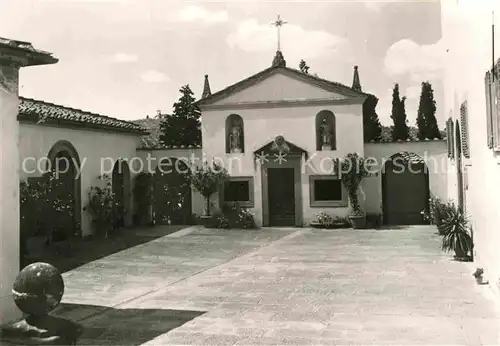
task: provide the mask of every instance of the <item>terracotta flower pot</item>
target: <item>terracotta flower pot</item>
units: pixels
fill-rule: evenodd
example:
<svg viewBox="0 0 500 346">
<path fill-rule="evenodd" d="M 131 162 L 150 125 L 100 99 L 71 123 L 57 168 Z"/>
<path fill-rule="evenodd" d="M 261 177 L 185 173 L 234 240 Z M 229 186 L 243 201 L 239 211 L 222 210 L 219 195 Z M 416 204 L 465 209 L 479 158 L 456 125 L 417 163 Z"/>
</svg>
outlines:
<svg viewBox="0 0 500 346">
<path fill-rule="evenodd" d="M 200 216 L 200 221 L 202 225 L 206 228 L 213 228 L 214 226 L 214 224 L 213 217 L 209 215 L 204 215 Z"/>
<path fill-rule="evenodd" d="M 351 224 L 354 229 L 362 229 L 366 227 L 366 215 L 350 215 L 349 218 L 349 220 Z"/>
</svg>

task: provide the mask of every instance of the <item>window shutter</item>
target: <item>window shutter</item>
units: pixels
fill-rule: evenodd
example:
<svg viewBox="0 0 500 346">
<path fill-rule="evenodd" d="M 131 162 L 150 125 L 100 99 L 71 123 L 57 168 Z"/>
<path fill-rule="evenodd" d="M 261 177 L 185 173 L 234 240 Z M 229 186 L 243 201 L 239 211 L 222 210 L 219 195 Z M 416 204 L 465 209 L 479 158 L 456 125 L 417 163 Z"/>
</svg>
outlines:
<svg viewBox="0 0 500 346">
<path fill-rule="evenodd" d="M 487 147 L 491 149 L 493 146 L 493 122 L 492 120 L 494 112 L 494 98 L 492 93 L 494 85 L 492 85 L 491 74 L 490 72 L 487 72 L 485 78 L 485 89 L 486 103 L 487 125 Z"/>
<path fill-rule="evenodd" d="M 499 99 L 500 97 L 500 83 L 496 77 L 491 86 L 492 90 L 491 94 L 492 104 L 492 127 L 493 143 L 493 147 L 496 151 L 500 145 L 500 141 L 499 137 L 500 133 L 499 128 L 500 123 L 499 119 L 500 113 L 499 109 L 500 105 Z"/>
<path fill-rule="evenodd" d="M 455 149 L 456 151 L 455 145 L 456 141 L 455 136 L 455 129 L 453 120 L 450 116 L 449 120 L 450 122 L 450 135 L 451 141 L 450 139 L 451 157 L 453 159 L 455 159 Z"/>
<path fill-rule="evenodd" d="M 461 140 L 462 152 L 465 158 L 470 158 L 469 138 L 468 131 L 468 112 L 467 101 L 464 101 L 460 107 L 460 114 L 461 136 Z"/>
<path fill-rule="evenodd" d="M 448 158 L 452 158 L 453 151 L 452 150 L 453 146 L 452 131 L 452 121 L 450 117 L 446 122 L 446 134 L 447 142 Z"/>
</svg>

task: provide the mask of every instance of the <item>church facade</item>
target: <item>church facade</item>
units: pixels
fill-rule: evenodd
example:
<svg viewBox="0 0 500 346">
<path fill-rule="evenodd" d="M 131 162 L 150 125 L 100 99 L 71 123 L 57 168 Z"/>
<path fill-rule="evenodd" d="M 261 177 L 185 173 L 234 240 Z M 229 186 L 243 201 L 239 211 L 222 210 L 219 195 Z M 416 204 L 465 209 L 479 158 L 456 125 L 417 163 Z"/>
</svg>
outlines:
<svg viewBox="0 0 500 346">
<path fill-rule="evenodd" d="M 365 143 L 363 136 L 363 105 L 368 94 L 361 91 L 358 68 L 354 68 L 353 83 L 351 87 L 319 78 L 288 67 L 282 53 L 278 50 L 271 67 L 211 95 L 207 75 L 202 99 L 198 103 L 202 113 L 202 155 L 208 161 L 213 160 L 225 167 L 229 172 L 231 177 L 215 200 L 219 203 L 235 202 L 253 211 L 258 224 L 265 226 L 303 226 L 315 221 L 318 213 L 323 212 L 335 217 L 345 217 L 349 211 L 348 195 L 333 164 L 335 159 L 340 159 L 351 153 L 356 153 L 373 161 L 376 174 L 364 181 L 361 190 L 363 206 L 367 212 L 382 215 L 384 211 L 384 189 L 391 191 L 392 199 L 387 201 L 385 209 L 392 208 L 392 214 L 407 214 L 404 222 L 413 223 L 423 222 L 421 212 L 425 207 L 431 191 L 442 198 L 446 196 L 445 180 L 446 172 L 437 168 L 446 160 L 446 146 L 444 141 L 380 143 Z M 392 178 L 392 185 L 382 183 L 386 176 L 382 171 L 386 162 L 399 152 L 410 152 L 413 158 L 424 163 L 425 157 L 433 158 L 425 163 L 432 168 L 418 177 L 406 176 L 408 180 Z M 405 197 L 394 198 L 394 193 L 404 187 L 416 196 L 418 201 L 402 206 Z"/>
</svg>

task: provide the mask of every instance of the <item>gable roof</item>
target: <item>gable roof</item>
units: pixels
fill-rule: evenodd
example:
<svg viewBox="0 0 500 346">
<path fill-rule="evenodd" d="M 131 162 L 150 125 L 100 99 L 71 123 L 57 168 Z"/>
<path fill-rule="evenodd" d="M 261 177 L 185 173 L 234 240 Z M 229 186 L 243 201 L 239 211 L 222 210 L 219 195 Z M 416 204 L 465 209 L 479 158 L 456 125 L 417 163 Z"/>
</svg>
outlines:
<svg viewBox="0 0 500 346">
<path fill-rule="evenodd" d="M 340 93 L 347 96 L 361 98 L 369 96 L 369 94 L 354 89 L 338 82 L 334 82 L 301 72 L 300 70 L 295 69 L 284 66 L 272 66 L 251 76 L 210 95 L 197 101 L 197 105 L 200 106 L 210 104 L 238 91 L 242 90 L 255 84 L 277 73 L 281 73 L 300 80 L 328 91 Z"/>
<path fill-rule="evenodd" d="M 17 120 L 38 123 L 41 118 L 45 117 L 44 123 L 55 125 L 59 125 L 65 127 L 81 127 L 89 129 L 98 129 L 116 132 L 126 132 L 144 135 L 148 132 L 141 126 L 131 122 L 81 110 L 54 104 L 43 101 L 20 97 L 19 114 Z"/>
</svg>

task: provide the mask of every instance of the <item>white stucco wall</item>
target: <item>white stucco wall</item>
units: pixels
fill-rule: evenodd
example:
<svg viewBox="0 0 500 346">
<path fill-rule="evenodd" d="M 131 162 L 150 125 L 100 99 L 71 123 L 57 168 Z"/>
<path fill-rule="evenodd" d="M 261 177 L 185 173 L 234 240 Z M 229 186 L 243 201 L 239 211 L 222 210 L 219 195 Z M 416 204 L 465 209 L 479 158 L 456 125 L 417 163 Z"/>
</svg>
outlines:
<svg viewBox="0 0 500 346">
<path fill-rule="evenodd" d="M 15 306 L 12 295 L 12 286 L 19 272 L 19 224 L 20 220 L 19 211 L 19 177 L 18 173 L 19 153 L 18 139 L 19 127 L 17 119 L 19 102 L 18 93 L 18 68 L 0 64 L 0 74 L 7 77 L 3 80 L 4 84 L 0 86 L 0 207 L 0 325 L 20 317 L 21 313 Z M 8 77 L 12 77 L 11 86 L 8 82 Z"/>
<path fill-rule="evenodd" d="M 393 155 L 402 152 L 409 152 L 417 155 L 424 159 L 428 170 L 429 180 L 429 189 L 431 194 L 443 199 L 447 199 L 447 181 L 448 171 L 447 148 L 445 140 L 436 140 L 434 141 L 394 142 L 382 143 L 367 143 L 365 146 L 365 158 L 373 160 L 374 166 L 381 169 L 386 161 Z M 363 181 L 362 186 L 365 198 L 365 210 L 370 213 L 382 213 L 382 177 L 379 173 L 377 176 L 367 178 Z"/>
<path fill-rule="evenodd" d="M 36 167 L 35 161 L 45 163 L 39 160 L 46 157 L 52 147 L 59 141 L 64 140 L 70 142 L 78 153 L 81 164 L 81 204 L 82 208 L 86 206 L 88 201 L 88 194 L 90 187 L 98 184 L 97 176 L 105 173 L 111 176 L 114 164 L 118 159 L 131 160 L 136 156 L 136 149 L 139 143 L 138 135 L 112 133 L 112 132 L 71 129 L 59 127 L 21 123 L 19 136 L 21 162 L 26 161 L 25 168 L 21 167 L 21 174 L 23 178 L 31 176 L 40 176 L 41 172 Z M 84 236 L 91 234 L 91 216 L 82 210 L 82 231 Z M 132 180 L 137 173 L 131 165 L 130 184 L 129 194 L 132 194 Z M 132 204 L 133 198 L 130 196 L 128 210 L 132 210 Z M 130 225 L 132 216 L 128 215 L 127 221 Z"/>
<path fill-rule="evenodd" d="M 154 174 L 159 163 L 161 162 L 168 165 L 173 164 L 173 166 L 169 169 L 176 169 L 175 165 L 168 159 L 174 159 L 172 158 L 180 159 L 188 163 L 195 164 L 201 164 L 203 159 L 201 149 L 157 149 L 153 150 L 137 150 L 137 156 L 145 163 L 143 171 Z M 191 195 L 192 199 L 192 212 L 198 216 L 202 215 L 204 206 L 205 204 L 203 196 L 198 192 L 192 189 Z M 149 161 L 151 164 L 147 165 Z"/>
<path fill-rule="evenodd" d="M 232 176 L 254 176 L 254 212 L 258 223 L 262 224 L 262 187 L 260 166 L 254 162 L 254 151 L 275 139 L 279 135 L 283 135 L 286 140 L 306 150 L 311 158 L 305 164 L 301 178 L 304 225 L 315 219 L 315 214 L 321 211 L 326 211 L 333 215 L 345 215 L 347 208 L 311 208 L 309 197 L 309 174 L 320 174 L 320 162 L 325 162 L 325 170 L 329 170 L 327 163 L 330 157 L 342 157 L 351 152 L 364 153 L 362 123 L 362 104 L 295 105 L 287 107 L 278 105 L 261 108 L 238 106 L 236 102 L 246 104 L 271 100 L 302 99 L 324 99 L 329 95 L 332 99 L 344 97 L 284 76 L 276 75 L 216 103 L 220 105 L 234 104 L 234 109 L 202 109 L 202 121 L 203 154 L 209 160 L 215 158 L 226 166 Z M 328 110 L 334 113 L 336 121 L 336 136 L 337 150 L 325 152 L 316 152 L 316 115 L 323 110 Z M 226 118 L 232 114 L 237 114 L 242 117 L 244 124 L 245 154 L 225 154 L 226 137 L 225 130 Z"/>
<path fill-rule="evenodd" d="M 328 91 L 280 73 L 277 73 L 249 88 L 237 92 L 217 102 L 217 104 L 224 104 L 243 103 L 265 101 L 298 100 L 306 98 L 310 100 L 327 99 L 345 99 L 345 96 Z"/>
<path fill-rule="evenodd" d="M 470 216 L 474 232 L 475 254 L 475 261 L 487 271 L 490 282 L 497 283 L 500 276 L 500 233 L 498 229 L 500 222 L 500 200 L 497 195 L 500 190 L 500 155 L 487 147 L 487 126 L 484 78 L 486 71 L 492 68 L 492 43 L 491 26 L 492 10 L 495 9 L 495 13 L 500 13 L 500 1 L 489 1 L 461 0 L 456 2 L 452 1 L 442 1 L 442 22 L 444 47 L 447 51 L 445 69 L 445 100 L 446 110 L 455 119 L 460 119 L 459 104 L 464 101 L 468 101 L 470 159 L 464 163 L 468 171 L 468 189 L 465 196 L 467 212 Z M 451 173 L 449 197 L 457 198 L 456 175 Z M 496 24 L 496 37 L 500 37 L 500 22 L 497 15 Z M 495 47 L 500 47 L 498 39 Z M 497 50 L 496 60 L 500 55 Z"/>
</svg>

